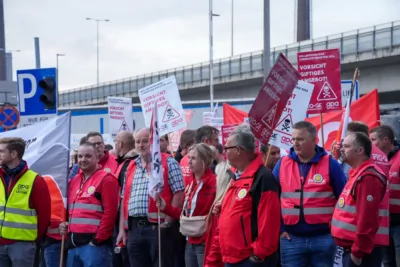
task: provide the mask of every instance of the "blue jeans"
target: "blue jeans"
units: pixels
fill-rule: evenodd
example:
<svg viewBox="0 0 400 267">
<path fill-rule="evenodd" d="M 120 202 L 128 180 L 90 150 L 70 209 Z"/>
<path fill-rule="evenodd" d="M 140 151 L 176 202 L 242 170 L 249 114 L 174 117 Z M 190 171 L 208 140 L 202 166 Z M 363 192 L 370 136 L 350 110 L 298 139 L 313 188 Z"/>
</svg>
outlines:
<svg viewBox="0 0 400 267">
<path fill-rule="evenodd" d="M 332 267 L 335 248 L 334 240 L 330 234 L 317 236 L 309 237 L 305 237 L 290 235 L 290 240 L 283 238 L 280 239 L 281 267 Z"/>
<path fill-rule="evenodd" d="M 44 258 L 43 260 L 45 261 L 46 267 L 58 267 L 61 265 L 60 264 L 61 242 L 57 243 L 56 243 L 49 246 L 44 249 Z M 63 259 L 63 266 L 67 265 L 66 264 L 66 261 L 67 255 L 65 255 Z"/>
<path fill-rule="evenodd" d="M 400 225 L 391 225 L 390 228 L 390 242 L 388 247 L 384 247 L 383 250 L 383 263 L 384 267 L 400 267 Z"/>
<path fill-rule="evenodd" d="M 336 247 L 335 260 L 334 259 L 335 263 L 334 266 L 347 267 L 381 267 L 382 265 L 382 248 L 380 247 L 375 247 L 371 253 L 363 258 L 361 264 L 362 265 L 356 265 L 351 259 L 351 251 L 349 250 L 344 250 L 340 247 Z"/>
<path fill-rule="evenodd" d="M 94 266 L 103 267 L 112 267 L 112 247 L 105 245 L 98 246 L 88 245 L 83 245 L 85 246 L 80 246 L 76 248 L 70 249 L 68 252 L 67 267 L 90 267 Z"/>
<path fill-rule="evenodd" d="M 204 255 L 204 251 L 205 247 L 204 244 L 193 244 L 187 243 L 186 245 L 185 258 L 186 267 L 203 267 Z"/>
</svg>

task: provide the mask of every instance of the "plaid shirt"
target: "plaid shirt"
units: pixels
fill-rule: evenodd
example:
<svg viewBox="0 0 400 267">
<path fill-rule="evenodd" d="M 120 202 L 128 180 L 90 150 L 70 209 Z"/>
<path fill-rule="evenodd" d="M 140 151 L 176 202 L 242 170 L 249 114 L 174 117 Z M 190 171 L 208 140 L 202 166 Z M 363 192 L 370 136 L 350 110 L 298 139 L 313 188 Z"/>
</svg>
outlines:
<svg viewBox="0 0 400 267">
<path fill-rule="evenodd" d="M 143 217 L 147 216 L 149 199 L 148 186 L 149 181 L 147 175 L 147 170 L 143 169 L 141 161 L 139 156 L 135 161 L 137 166 L 134 175 L 133 183 L 131 189 L 130 196 L 128 204 L 128 215 L 131 217 Z M 174 193 L 184 190 L 183 175 L 180 166 L 174 158 L 170 157 L 167 159 L 168 171 L 168 183 L 173 194 Z"/>
</svg>

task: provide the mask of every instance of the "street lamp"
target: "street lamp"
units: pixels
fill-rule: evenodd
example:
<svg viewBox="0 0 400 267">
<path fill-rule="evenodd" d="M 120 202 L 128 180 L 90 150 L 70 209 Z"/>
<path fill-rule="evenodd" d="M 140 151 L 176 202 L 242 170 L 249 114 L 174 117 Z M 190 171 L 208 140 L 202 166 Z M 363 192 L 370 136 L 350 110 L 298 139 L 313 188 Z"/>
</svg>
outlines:
<svg viewBox="0 0 400 267">
<path fill-rule="evenodd" d="M 108 22 L 111 20 L 107 19 L 98 19 L 90 18 L 86 18 L 86 20 L 96 21 L 97 31 L 97 85 L 99 85 L 99 22 Z"/>
<path fill-rule="evenodd" d="M 213 107 L 214 97 L 213 78 L 213 17 L 215 16 L 217 17 L 221 15 L 217 14 L 213 14 L 213 0 L 209 0 L 209 39 L 210 53 L 209 51 L 210 57 L 209 67 L 210 75 L 209 73 L 210 77 L 209 76 L 210 82 L 210 101 L 211 111 L 213 111 L 214 105 Z"/>
<path fill-rule="evenodd" d="M 234 51 L 234 0 L 231 0 L 231 57 L 233 57 Z"/>
<path fill-rule="evenodd" d="M 56 88 L 57 104 L 57 109 L 60 102 L 59 97 L 59 57 L 63 57 L 67 55 L 63 54 L 61 54 L 57 53 L 56 56 Z"/>
</svg>

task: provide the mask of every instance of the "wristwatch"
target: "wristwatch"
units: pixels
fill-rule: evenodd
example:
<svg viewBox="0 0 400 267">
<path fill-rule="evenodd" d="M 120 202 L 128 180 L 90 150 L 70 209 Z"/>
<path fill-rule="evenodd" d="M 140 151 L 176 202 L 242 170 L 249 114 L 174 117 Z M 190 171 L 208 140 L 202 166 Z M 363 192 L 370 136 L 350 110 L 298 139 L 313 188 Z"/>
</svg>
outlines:
<svg viewBox="0 0 400 267">
<path fill-rule="evenodd" d="M 168 222 L 163 222 L 163 223 L 166 227 L 170 227 L 171 224 Z"/>
<path fill-rule="evenodd" d="M 257 261 L 261 261 L 261 259 L 257 256 L 253 254 L 251 257 Z"/>
</svg>

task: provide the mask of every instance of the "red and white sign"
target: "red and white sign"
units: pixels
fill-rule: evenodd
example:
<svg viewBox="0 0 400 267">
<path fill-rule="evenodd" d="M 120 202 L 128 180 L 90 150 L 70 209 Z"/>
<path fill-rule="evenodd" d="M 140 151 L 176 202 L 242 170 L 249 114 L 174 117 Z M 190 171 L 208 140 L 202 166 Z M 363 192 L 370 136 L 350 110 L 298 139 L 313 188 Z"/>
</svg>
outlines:
<svg viewBox="0 0 400 267">
<path fill-rule="evenodd" d="M 112 97 L 108 97 L 108 107 L 109 121 L 110 133 L 114 141 L 117 134 L 121 131 L 134 131 L 133 127 L 132 98 Z"/>
<path fill-rule="evenodd" d="M 304 52 L 299 52 L 297 56 L 298 58 L 298 69 L 302 80 L 315 85 L 314 90 L 307 112 L 307 114 L 317 114 L 340 110 L 342 109 L 342 97 L 340 71 L 340 49 L 330 49 L 328 50 L 324 50 Z"/>
<path fill-rule="evenodd" d="M 177 151 L 180 143 L 180 139 L 181 135 L 187 129 L 186 127 L 178 131 L 173 132 L 169 134 L 169 139 L 170 147 L 171 147 L 173 151 Z M 189 125 L 194 113 L 193 110 L 184 110 L 185 117 L 187 125 Z"/>
<path fill-rule="evenodd" d="M 154 107 L 154 103 L 157 103 L 158 117 L 160 136 L 185 128 L 187 126 L 175 77 L 171 76 L 154 84 L 145 87 L 139 90 L 139 96 L 145 121 L 146 127 L 150 127 L 152 114 Z"/>
<path fill-rule="evenodd" d="M 252 106 L 249 113 L 249 122 L 251 130 L 257 139 L 263 144 L 267 144 L 274 129 L 285 107 L 287 102 L 291 95 L 300 77 L 298 72 L 284 56 L 280 54 L 275 64 L 271 70 Z"/>
<path fill-rule="evenodd" d="M 225 146 L 230 133 L 238 126 L 241 124 L 233 124 L 231 125 L 222 125 L 221 127 L 222 141 L 222 145 Z"/>
</svg>

